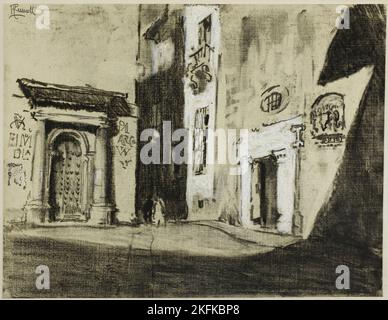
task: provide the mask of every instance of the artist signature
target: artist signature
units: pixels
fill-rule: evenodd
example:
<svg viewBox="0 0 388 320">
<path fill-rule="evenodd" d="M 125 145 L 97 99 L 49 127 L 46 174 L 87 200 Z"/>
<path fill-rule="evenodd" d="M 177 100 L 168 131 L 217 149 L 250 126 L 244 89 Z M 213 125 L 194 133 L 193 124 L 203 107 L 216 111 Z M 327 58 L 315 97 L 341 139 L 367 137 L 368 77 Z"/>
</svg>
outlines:
<svg viewBox="0 0 388 320">
<path fill-rule="evenodd" d="M 18 19 L 21 17 L 24 17 L 29 14 L 36 15 L 35 11 L 35 7 L 31 5 L 30 6 L 29 8 L 23 8 L 19 7 L 19 4 L 11 4 L 10 7 L 10 12 L 9 19 L 13 18 L 17 20 Z"/>
</svg>

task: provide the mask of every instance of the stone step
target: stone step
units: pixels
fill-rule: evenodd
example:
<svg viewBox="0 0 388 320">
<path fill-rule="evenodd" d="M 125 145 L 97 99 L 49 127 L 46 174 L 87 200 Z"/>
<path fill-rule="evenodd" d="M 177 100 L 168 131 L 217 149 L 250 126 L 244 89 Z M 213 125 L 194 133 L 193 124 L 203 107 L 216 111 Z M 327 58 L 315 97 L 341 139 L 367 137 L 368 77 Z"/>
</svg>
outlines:
<svg viewBox="0 0 388 320">
<path fill-rule="evenodd" d="M 79 214 L 65 214 L 61 220 L 61 221 L 65 222 L 72 221 L 84 221 L 85 219 L 85 217 L 83 215 Z"/>
</svg>

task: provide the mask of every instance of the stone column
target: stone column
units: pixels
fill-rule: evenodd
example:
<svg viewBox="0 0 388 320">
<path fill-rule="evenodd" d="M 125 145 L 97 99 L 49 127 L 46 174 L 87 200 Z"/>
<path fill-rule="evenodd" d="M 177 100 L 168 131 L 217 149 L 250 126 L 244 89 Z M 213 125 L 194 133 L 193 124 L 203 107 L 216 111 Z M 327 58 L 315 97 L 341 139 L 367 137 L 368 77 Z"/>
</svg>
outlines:
<svg viewBox="0 0 388 320">
<path fill-rule="evenodd" d="M 250 218 L 251 192 L 251 181 L 252 171 L 251 173 L 252 165 L 252 160 L 248 157 L 243 157 L 240 162 L 241 172 L 241 222 L 243 226 L 249 226 L 253 224 Z"/>
<path fill-rule="evenodd" d="M 27 205 L 27 223 L 41 223 L 45 221 L 47 214 L 48 210 L 48 206 L 45 202 L 44 195 L 44 175 L 45 169 L 46 147 L 46 138 L 45 121 L 41 119 L 37 121 L 37 128 L 35 140 L 35 145 L 33 165 L 31 196 L 30 200 Z"/>
<path fill-rule="evenodd" d="M 81 209 L 84 215 L 87 211 L 89 209 L 88 206 L 88 198 L 89 194 L 88 192 L 90 180 L 89 182 L 89 156 L 87 155 L 83 155 L 82 161 L 81 188 Z"/>
<path fill-rule="evenodd" d="M 93 202 L 90 214 L 90 222 L 94 224 L 112 224 L 115 220 L 114 214 L 115 212 L 115 207 L 110 201 L 111 186 L 109 185 L 111 176 L 112 169 L 110 166 L 113 164 L 108 160 L 111 156 L 109 146 L 110 141 L 109 132 L 109 128 L 106 126 L 101 126 L 96 130 L 95 149 L 94 169 L 93 192 Z"/>
<path fill-rule="evenodd" d="M 301 149 L 305 144 L 303 136 L 306 126 L 302 123 L 300 124 L 295 124 L 290 127 L 291 132 L 295 134 L 295 140 L 293 144 L 294 153 L 295 157 L 295 178 L 296 182 L 295 187 L 295 199 L 294 208 L 295 208 L 293 216 L 293 235 L 302 235 L 303 231 L 303 220 L 304 218 L 300 211 L 300 204 L 299 206 L 300 198 L 300 193 L 299 195 L 300 189 L 299 185 L 300 165 L 300 155 Z"/>
<path fill-rule="evenodd" d="M 277 230 L 281 233 L 292 234 L 293 217 L 294 211 L 295 187 L 295 155 L 292 149 L 284 149 L 282 150 L 274 151 L 272 152 L 276 158 L 278 166 L 277 175 L 277 208 L 280 215 L 279 219 L 277 223 Z"/>
</svg>

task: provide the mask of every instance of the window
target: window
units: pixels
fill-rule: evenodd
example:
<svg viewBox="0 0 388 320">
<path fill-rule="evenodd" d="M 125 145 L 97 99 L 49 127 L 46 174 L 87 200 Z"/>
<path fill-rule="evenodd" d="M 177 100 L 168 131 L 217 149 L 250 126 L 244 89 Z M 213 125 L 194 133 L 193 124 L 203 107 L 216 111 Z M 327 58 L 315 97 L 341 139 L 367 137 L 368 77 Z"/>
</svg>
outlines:
<svg viewBox="0 0 388 320">
<path fill-rule="evenodd" d="M 209 112 L 208 107 L 204 107 L 196 110 L 194 123 L 193 152 L 193 158 L 194 162 L 193 169 L 195 175 L 200 175 L 205 173 L 206 164 L 207 142 L 207 132 L 209 121 Z"/>
<path fill-rule="evenodd" d="M 205 91 L 207 84 L 212 81 L 213 75 L 210 62 L 211 60 L 211 52 L 214 52 L 214 48 L 210 46 L 211 40 L 211 15 L 210 15 L 198 24 L 198 48 L 191 48 L 194 52 L 189 55 L 189 60 L 187 66 L 186 72 L 186 76 L 190 82 L 189 84 L 192 89 L 194 94 L 199 94 Z"/>
<path fill-rule="evenodd" d="M 282 96 L 280 93 L 276 92 L 272 92 L 271 94 L 264 99 L 262 107 L 263 111 L 269 112 L 277 110 L 281 105 L 282 101 Z"/>
<path fill-rule="evenodd" d="M 266 89 L 261 95 L 261 100 L 260 107 L 262 111 L 267 113 L 274 114 L 278 113 L 284 110 L 288 105 L 290 101 L 290 96 L 288 88 L 284 86 L 280 85 L 275 85 Z"/>
<path fill-rule="evenodd" d="M 199 23 L 198 36 L 198 43 L 200 47 L 206 44 L 209 45 L 210 45 L 211 39 L 211 15 L 210 15 L 207 17 Z"/>
</svg>

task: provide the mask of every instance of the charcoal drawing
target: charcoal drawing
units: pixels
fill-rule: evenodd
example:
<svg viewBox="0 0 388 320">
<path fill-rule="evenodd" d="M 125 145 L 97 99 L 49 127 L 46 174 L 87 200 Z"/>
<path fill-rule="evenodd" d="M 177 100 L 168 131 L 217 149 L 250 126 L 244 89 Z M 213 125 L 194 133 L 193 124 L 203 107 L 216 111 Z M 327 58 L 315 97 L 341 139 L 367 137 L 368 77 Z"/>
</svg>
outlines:
<svg viewBox="0 0 388 320">
<path fill-rule="evenodd" d="M 198 298 L 316 297 L 321 296 L 382 297 L 383 183 L 386 7 L 381 4 L 334 5 L 330 4 L 108 4 L 66 4 L 32 5 L 21 3 L 3 6 L 4 46 L 3 196 L 4 252 L 3 296 L 9 298 Z"/>
</svg>

